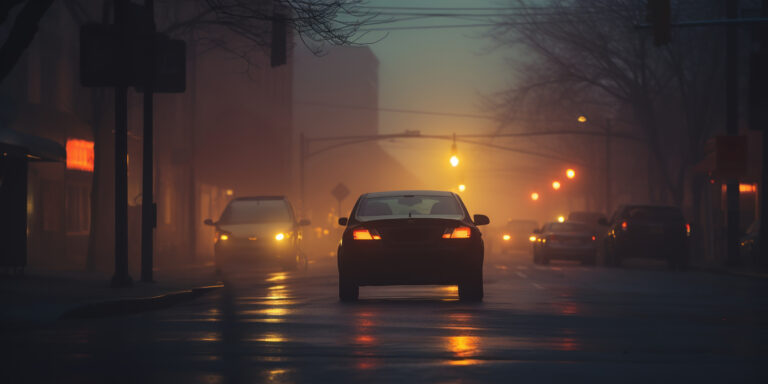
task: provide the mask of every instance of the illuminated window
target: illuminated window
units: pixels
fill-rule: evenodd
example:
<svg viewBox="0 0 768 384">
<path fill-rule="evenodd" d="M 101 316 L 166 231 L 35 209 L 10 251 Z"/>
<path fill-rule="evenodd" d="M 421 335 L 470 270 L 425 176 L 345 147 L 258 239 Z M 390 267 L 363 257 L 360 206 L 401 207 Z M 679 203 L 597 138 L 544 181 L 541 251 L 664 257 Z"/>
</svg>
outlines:
<svg viewBox="0 0 768 384">
<path fill-rule="evenodd" d="M 66 168 L 68 169 L 79 170 L 89 172 L 93 172 L 94 168 L 94 143 L 91 141 L 76 139 L 68 139 L 66 145 L 67 158 L 66 159 Z"/>
</svg>

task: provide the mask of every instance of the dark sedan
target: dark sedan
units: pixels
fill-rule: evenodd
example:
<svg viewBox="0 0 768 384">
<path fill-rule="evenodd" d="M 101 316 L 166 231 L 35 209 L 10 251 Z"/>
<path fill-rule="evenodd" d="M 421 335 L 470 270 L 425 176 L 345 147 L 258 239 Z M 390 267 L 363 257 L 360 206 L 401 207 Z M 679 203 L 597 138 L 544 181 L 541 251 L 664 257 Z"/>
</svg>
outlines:
<svg viewBox="0 0 768 384">
<path fill-rule="evenodd" d="M 665 260 L 670 269 L 683 269 L 687 266 L 688 240 L 690 233 L 690 225 L 686 222 L 680 209 L 671 206 L 635 205 L 627 205 L 619 208 L 614 214 L 610 222 L 602 221 L 609 226 L 605 239 L 606 263 L 610 266 L 620 266 L 625 259 L 632 258 L 648 258 Z"/>
<path fill-rule="evenodd" d="M 534 252 L 533 261 L 537 264 L 548 264 L 550 260 L 556 259 L 565 260 L 576 260 L 581 262 L 586 265 L 591 265 L 595 263 L 596 259 L 596 235 L 588 224 L 576 222 L 552 222 L 546 224 L 539 230 L 535 231 L 537 239 L 534 245 Z"/>
<path fill-rule="evenodd" d="M 471 218 L 460 197 L 452 192 L 432 191 L 396 191 L 363 194 L 357 201 L 349 218 L 339 218 L 339 225 L 346 225 L 338 250 L 339 296 L 342 301 L 357 301 L 360 286 L 371 285 L 410 285 L 415 284 L 458 285 L 460 300 L 479 301 L 483 299 L 483 272 L 484 246 L 481 234 L 476 226 L 489 224 L 488 216 L 476 215 Z"/>
</svg>

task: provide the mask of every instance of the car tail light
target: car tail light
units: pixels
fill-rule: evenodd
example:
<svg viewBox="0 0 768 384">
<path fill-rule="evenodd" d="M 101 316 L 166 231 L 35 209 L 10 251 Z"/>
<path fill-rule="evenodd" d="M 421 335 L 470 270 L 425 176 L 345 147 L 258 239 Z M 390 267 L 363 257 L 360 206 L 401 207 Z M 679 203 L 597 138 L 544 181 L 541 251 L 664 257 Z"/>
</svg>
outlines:
<svg viewBox="0 0 768 384">
<path fill-rule="evenodd" d="M 596 241 L 597 237 L 594 235 L 590 237 L 592 238 L 591 239 L 592 241 Z"/>
<path fill-rule="evenodd" d="M 471 234 L 471 228 L 467 227 L 459 227 L 455 228 L 449 228 L 444 231 L 442 238 L 449 239 L 465 238 L 470 238 Z"/>
<path fill-rule="evenodd" d="M 354 229 L 353 232 L 353 240 L 381 240 L 381 236 L 379 234 L 376 230 L 360 229 Z"/>
<path fill-rule="evenodd" d="M 628 223 L 625 221 L 624 220 L 621 224 L 621 228 L 623 231 L 627 231 L 628 229 Z"/>
<path fill-rule="evenodd" d="M 686 237 L 691 235 L 691 227 L 690 223 L 686 223 L 685 226 Z"/>
</svg>

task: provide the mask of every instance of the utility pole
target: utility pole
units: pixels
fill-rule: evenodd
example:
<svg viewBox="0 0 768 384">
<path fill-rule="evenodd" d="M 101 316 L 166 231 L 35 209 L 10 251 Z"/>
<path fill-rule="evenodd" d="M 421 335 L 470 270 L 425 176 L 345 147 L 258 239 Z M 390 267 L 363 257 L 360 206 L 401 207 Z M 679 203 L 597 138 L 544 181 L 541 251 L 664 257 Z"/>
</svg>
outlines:
<svg viewBox="0 0 768 384">
<path fill-rule="evenodd" d="M 731 136 L 738 135 L 739 107 L 738 92 L 739 94 L 738 73 L 739 65 L 738 24 L 729 24 L 726 28 L 726 133 Z M 732 266 L 738 264 L 739 252 L 739 232 L 740 222 L 739 183 L 738 179 L 731 179 L 726 181 L 726 210 L 727 215 L 726 226 L 726 264 Z M 738 15 L 739 0 L 726 0 L 726 19 L 736 19 Z"/>
<path fill-rule="evenodd" d="M 114 159 L 115 207 L 115 258 L 114 273 L 111 284 L 114 288 L 132 285 L 132 280 L 128 272 L 127 245 L 128 241 L 127 234 L 127 104 L 127 89 L 129 82 L 129 76 L 128 63 L 130 59 L 129 55 L 130 29 L 127 12 L 128 0 L 123 0 L 115 0 L 114 19 L 119 35 L 120 46 L 119 53 L 121 60 L 118 61 L 119 75 L 118 83 L 115 87 L 115 155 Z"/>
<path fill-rule="evenodd" d="M 753 122 L 757 126 L 752 129 L 761 129 L 762 147 L 761 180 L 759 186 L 759 210 L 760 216 L 759 235 L 757 244 L 759 257 L 758 264 L 763 267 L 768 267 L 768 149 L 768 119 L 765 114 L 768 107 L 768 73 L 768 32 L 768 26 L 761 24 L 757 30 L 757 40 L 759 47 L 755 62 L 753 62 L 750 86 L 755 88 L 753 95 L 758 95 L 757 100 L 753 100 L 752 106 L 755 110 L 752 115 L 756 117 Z M 768 19 L 768 0 L 762 0 L 761 16 Z M 755 82 L 755 77 L 760 80 Z"/>
<path fill-rule="evenodd" d="M 305 175 L 305 166 L 307 154 L 307 146 L 305 136 L 303 132 L 300 132 L 300 141 L 299 145 L 300 166 L 299 174 L 300 180 L 300 190 L 301 212 L 302 217 L 306 217 Z"/>
<path fill-rule="evenodd" d="M 611 123 L 610 119 L 606 119 L 605 126 L 605 195 L 605 207 L 606 217 L 610 217 L 611 213 L 611 167 Z"/>
<path fill-rule="evenodd" d="M 154 15 L 154 0 L 145 0 L 145 7 L 150 23 L 149 31 L 145 31 L 148 35 L 148 45 L 144 77 L 145 81 L 143 96 L 143 136 L 142 187 L 141 237 L 141 282 L 153 282 L 153 231 L 155 224 L 155 214 L 153 194 L 153 96 L 155 80 L 155 67 L 156 47 Z"/>
</svg>

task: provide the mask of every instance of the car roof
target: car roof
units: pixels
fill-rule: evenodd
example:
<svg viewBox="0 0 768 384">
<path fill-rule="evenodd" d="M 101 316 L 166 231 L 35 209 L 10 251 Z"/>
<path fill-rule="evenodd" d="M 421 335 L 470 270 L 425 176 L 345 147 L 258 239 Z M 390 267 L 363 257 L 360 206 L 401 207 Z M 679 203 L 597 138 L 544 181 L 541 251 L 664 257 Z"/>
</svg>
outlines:
<svg viewBox="0 0 768 384">
<path fill-rule="evenodd" d="M 395 191 L 373 192 L 364 194 L 360 197 L 386 197 L 401 196 L 410 195 L 433 196 L 451 196 L 454 194 L 448 191 L 428 190 L 401 190 L 399 191 Z"/>
<path fill-rule="evenodd" d="M 285 196 L 246 196 L 242 197 L 238 197 L 232 200 L 233 201 L 238 201 L 259 200 L 286 200 Z"/>
</svg>

